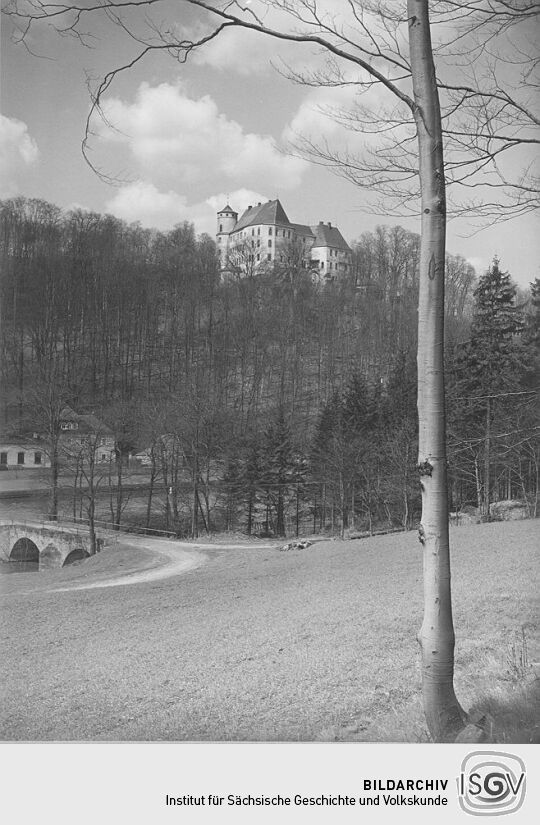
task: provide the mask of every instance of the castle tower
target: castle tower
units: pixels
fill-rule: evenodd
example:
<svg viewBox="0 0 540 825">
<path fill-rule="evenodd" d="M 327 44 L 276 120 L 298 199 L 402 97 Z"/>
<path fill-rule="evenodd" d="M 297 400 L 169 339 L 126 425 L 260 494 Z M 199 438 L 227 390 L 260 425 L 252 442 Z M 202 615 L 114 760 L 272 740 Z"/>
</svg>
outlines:
<svg viewBox="0 0 540 825">
<path fill-rule="evenodd" d="M 221 268 L 225 269 L 227 265 L 230 239 L 230 234 L 233 230 L 238 220 L 238 213 L 233 210 L 231 206 L 227 204 L 224 208 L 217 213 L 217 227 L 216 240 L 220 257 Z"/>
</svg>

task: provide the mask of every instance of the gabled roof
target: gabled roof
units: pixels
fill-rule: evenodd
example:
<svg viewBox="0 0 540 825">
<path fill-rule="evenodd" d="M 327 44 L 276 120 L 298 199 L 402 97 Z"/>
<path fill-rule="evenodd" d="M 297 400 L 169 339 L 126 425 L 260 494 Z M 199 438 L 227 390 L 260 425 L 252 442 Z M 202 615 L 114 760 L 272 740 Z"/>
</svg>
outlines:
<svg viewBox="0 0 540 825">
<path fill-rule="evenodd" d="M 248 208 L 243 214 L 235 226 L 233 231 L 235 232 L 247 227 L 257 225 L 285 225 L 289 226 L 290 222 L 279 200 L 276 200 Z"/>
<path fill-rule="evenodd" d="M 12 436 L 6 435 L 0 435 L 0 446 L 3 448 L 20 448 L 25 450 L 40 449 L 46 446 L 46 441 L 42 437 L 34 438 L 29 434 L 17 434 Z"/>
<path fill-rule="evenodd" d="M 62 409 L 60 415 L 60 419 L 63 420 L 69 421 L 69 420 L 73 421 L 77 421 L 79 416 L 71 407 L 67 406 Z"/>
<path fill-rule="evenodd" d="M 348 252 L 352 251 L 337 228 L 321 222 L 317 225 L 311 227 L 315 235 L 315 239 L 314 246 L 333 247 Z"/>
<path fill-rule="evenodd" d="M 224 212 L 230 212 L 236 215 L 237 215 L 237 212 L 228 204 L 218 212 L 218 215 Z"/>
<path fill-rule="evenodd" d="M 306 225 L 298 224 L 291 224 L 297 234 L 300 235 L 312 237 L 316 237 L 310 226 Z"/>
<path fill-rule="evenodd" d="M 97 418 L 94 414 L 85 414 L 78 417 L 78 418 L 82 425 L 79 430 L 80 431 L 91 433 L 98 433 L 104 436 L 112 437 L 113 433 L 111 429 Z"/>
<path fill-rule="evenodd" d="M 60 417 L 61 421 L 72 421 L 78 423 L 77 433 L 82 434 L 95 433 L 99 433 L 105 436 L 113 436 L 112 430 L 101 421 L 93 414 L 78 414 L 71 408 L 67 406 L 62 410 Z"/>
</svg>

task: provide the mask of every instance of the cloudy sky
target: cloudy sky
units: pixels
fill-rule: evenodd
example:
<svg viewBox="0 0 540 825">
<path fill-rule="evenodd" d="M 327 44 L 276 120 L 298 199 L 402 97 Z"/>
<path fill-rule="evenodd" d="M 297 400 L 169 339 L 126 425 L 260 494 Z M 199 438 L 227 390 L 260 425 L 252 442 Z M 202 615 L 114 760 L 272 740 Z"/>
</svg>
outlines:
<svg viewBox="0 0 540 825">
<path fill-rule="evenodd" d="M 80 148 L 90 103 L 87 82 L 131 58 L 133 43 L 107 21 L 98 25 L 90 48 L 83 48 L 71 37 L 59 37 L 46 26 L 34 31 L 27 48 L 12 42 L 13 26 L 5 18 L 2 30 L 3 91 L 0 124 L 0 197 L 24 196 L 42 198 L 67 209 L 75 206 L 113 214 L 127 221 L 167 229 L 183 220 L 194 221 L 197 231 L 215 233 L 215 212 L 228 200 L 240 211 L 253 202 L 279 197 L 290 219 L 299 222 L 333 221 L 349 241 L 380 223 L 398 223 L 418 232 L 417 220 L 369 215 L 369 194 L 322 168 L 283 151 L 293 135 L 321 136 L 331 144 L 350 139 L 324 109 L 332 104 L 347 106 L 351 89 L 323 89 L 294 85 L 273 68 L 281 59 L 295 66 L 310 65 L 317 58 L 304 46 L 281 45 L 254 33 L 227 32 L 181 65 L 163 54 L 154 54 L 115 80 L 102 103 L 106 122 L 94 121 L 90 149 L 92 164 L 115 179 L 115 185 L 106 184 L 85 162 Z M 524 285 L 540 275 L 537 221 L 530 215 L 472 233 L 470 224 L 456 221 L 450 224 L 448 249 L 463 255 L 482 272 L 496 253 L 517 282 Z M 198 21 L 189 9 L 179 22 L 191 33 L 197 32 Z"/>
</svg>

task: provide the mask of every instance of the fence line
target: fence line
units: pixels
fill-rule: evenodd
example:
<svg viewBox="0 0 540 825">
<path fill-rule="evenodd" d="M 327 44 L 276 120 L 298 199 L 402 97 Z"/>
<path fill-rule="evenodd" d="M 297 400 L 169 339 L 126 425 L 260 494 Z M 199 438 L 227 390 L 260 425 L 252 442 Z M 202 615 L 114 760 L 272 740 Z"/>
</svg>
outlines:
<svg viewBox="0 0 540 825">
<path fill-rule="evenodd" d="M 140 527 L 135 525 L 131 526 L 117 524 L 114 522 L 98 520 L 94 520 L 94 528 L 112 531 L 116 533 L 121 532 L 128 534 L 139 534 L 152 536 L 161 535 L 168 538 L 172 537 L 176 537 L 176 532 L 168 530 L 161 530 L 154 528 Z M 40 513 L 36 515 L 41 521 L 44 526 L 64 523 L 89 527 L 89 520 L 85 518 L 79 517 L 75 518 L 67 516 L 59 516 L 55 519 L 51 519 L 49 514 Z M 22 524 L 26 523 L 18 520 L 13 523 Z"/>
</svg>

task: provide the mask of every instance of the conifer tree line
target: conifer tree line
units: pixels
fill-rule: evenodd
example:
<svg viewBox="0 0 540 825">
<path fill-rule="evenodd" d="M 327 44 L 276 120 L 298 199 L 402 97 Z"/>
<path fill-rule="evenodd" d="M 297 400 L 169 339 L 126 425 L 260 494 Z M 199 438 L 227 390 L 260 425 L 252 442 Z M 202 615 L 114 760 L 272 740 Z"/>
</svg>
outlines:
<svg viewBox="0 0 540 825">
<path fill-rule="evenodd" d="M 418 280 L 418 236 L 398 226 L 362 234 L 353 245 L 353 268 L 337 281 L 317 285 L 301 265 L 289 264 L 242 276 L 220 277 L 214 241 L 185 222 L 167 233 L 144 229 L 105 215 L 76 210 L 67 213 L 44 201 L 19 198 L 0 203 L 2 331 L 3 430 L 13 433 L 35 430 L 45 434 L 52 455 L 57 448 L 59 415 L 65 406 L 97 415 L 116 436 L 115 498 L 110 517 L 120 524 L 125 503 L 122 486 L 129 455 L 144 449 L 149 458 L 144 524 L 191 535 L 225 529 L 271 535 L 413 527 L 418 520 L 420 502 L 417 470 L 416 355 Z M 497 261 L 476 282 L 473 268 L 461 257 L 448 255 L 446 279 L 447 352 L 452 509 L 476 506 L 489 519 L 493 501 L 519 497 L 536 516 L 538 488 L 539 442 L 534 409 L 539 380 L 539 280 L 521 295 Z M 65 471 L 60 460 L 50 470 Z"/>
</svg>

